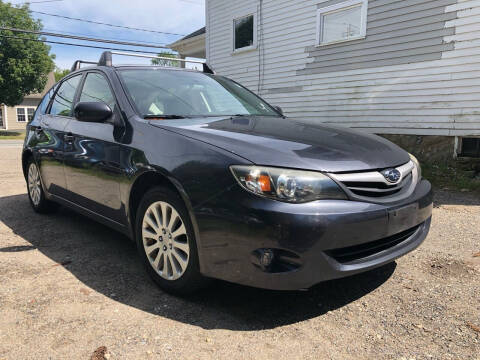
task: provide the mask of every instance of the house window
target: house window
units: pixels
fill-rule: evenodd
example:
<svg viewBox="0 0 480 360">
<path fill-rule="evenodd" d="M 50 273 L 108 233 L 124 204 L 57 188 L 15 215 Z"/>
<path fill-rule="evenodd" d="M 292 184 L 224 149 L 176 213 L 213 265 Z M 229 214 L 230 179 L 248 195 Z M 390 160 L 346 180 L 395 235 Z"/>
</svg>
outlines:
<svg viewBox="0 0 480 360">
<path fill-rule="evenodd" d="M 35 109 L 36 108 L 30 107 L 17 107 L 16 109 L 17 117 L 17 121 L 20 122 L 32 121 L 34 115 Z"/>
<path fill-rule="evenodd" d="M 0 108 L 0 128 L 3 128 L 4 124 L 3 123 L 3 111 L 1 107 Z"/>
<path fill-rule="evenodd" d="M 247 50 L 256 48 L 256 20 L 254 14 L 238 18 L 233 20 L 233 33 L 234 51 Z"/>
<path fill-rule="evenodd" d="M 461 141 L 461 151 L 459 155 L 461 157 L 465 157 L 480 158 L 480 138 L 462 138 Z"/>
<path fill-rule="evenodd" d="M 34 112 L 35 114 L 35 109 L 33 108 L 27 108 L 27 114 L 29 123 L 30 122 L 33 120 Z"/>
<path fill-rule="evenodd" d="M 367 12 L 368 8 L 368 0 L 350 0 L 341 3 L 318 9 L 317 14 L 317 45 L 324 45 L 332 43 L 353 40 L 366 37 Z"/>
<path fill-rule="evenodd" d="M 26 109 L 24 108 L 16 108 L 17 117 L 17 121 L 20 122 L 26 122 Z"/>
</svg>

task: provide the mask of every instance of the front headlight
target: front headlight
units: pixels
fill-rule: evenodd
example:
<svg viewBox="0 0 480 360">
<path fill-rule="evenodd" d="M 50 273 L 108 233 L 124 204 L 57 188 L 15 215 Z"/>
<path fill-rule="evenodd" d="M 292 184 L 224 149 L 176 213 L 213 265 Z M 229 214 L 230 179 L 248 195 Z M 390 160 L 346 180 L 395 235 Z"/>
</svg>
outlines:
<svg viewBox="0 0 480 360">
<path fill-rule="evenodd" d="M 258 195 L 281 201 L 296 203 L 303 203 L 323 199 L 339 199 L 346 200 L 347 198 L 345 194 L 333 180 L 324 174 L 316 172 L 267 167 L 255 166 L 231 166 L 230 169 L 240 185 L 248 191 Z"/>
<path fill-rule="evenodd" d="M 415 156 L 411 154 L 409 154 L 411 159 L 415 166 L 417 170 L 418 177 L 418 181 L 419 183 L 422 178 L 422 176 L 421 167 L 419 162 Z"/>
</svg>

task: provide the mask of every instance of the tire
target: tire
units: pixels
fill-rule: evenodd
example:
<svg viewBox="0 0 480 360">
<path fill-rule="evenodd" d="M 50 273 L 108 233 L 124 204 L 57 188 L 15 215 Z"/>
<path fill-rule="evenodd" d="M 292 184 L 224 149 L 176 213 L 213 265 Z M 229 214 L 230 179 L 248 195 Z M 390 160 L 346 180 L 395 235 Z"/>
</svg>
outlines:
<svg viewBox="0 0 480 360">
<path fill-rule="evenodd" d="M 135 231 L 138 250 L 149 276 L 165 291 L 177 295 L 184 295 L 192 293 L 203 287 L 206 281 L 200 273 L 197 247 L 191 221 L 182 199 L 168 188 L 156 187 L 150 190 L 143 196 L 137 211 Z"/>
<path fill-rule="evenodd" d="M 27 174 L 26 178 L 27 184 L 27 191 L 30 203 L 34 211 L 38 213 L 50 213 L 54 211 L 58 208 L 57 204 L 46 199 L 39 170 L 37 166 L 32 157 L 31 156 L 27 163 Z"/>
</svg>

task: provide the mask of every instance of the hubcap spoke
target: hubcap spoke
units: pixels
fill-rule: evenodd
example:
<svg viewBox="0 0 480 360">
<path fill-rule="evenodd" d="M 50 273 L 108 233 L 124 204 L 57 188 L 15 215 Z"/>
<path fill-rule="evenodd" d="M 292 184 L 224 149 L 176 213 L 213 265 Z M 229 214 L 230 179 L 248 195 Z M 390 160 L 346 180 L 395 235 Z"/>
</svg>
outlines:
<svg viewBox="0 0 480 360">
<path fill-rule="evenodd" d="M 160 204 L 162 215 L 162 227 L 165 227 L 167 223 L 167 204 L 163 202 L 160 203 Z"/>
<path fill-rule="evenodd" d="M 149 212 L 147 212 L 144 219 L 144 223 L 148 224 L 154 231 L 158 233 L 159 228 L 158 227 L 152 220 L 149 215 L 150 215 Z"/>
<path fill-rule="evenodd" d="M 180 236 L 186 234 L 186 230 L 184 224 L 182 224 L 176 231 L 172 233 L 172 238 L 175 239 Z"/>
<path fill-rule="evenodd" d="M 158 252 L 156 259 L 153 261 L 152 265 L 155 270 L 158 271 L 159 267 L 160 260 L 161 260 L 164 255 L 162 254 L 164 253 Z"/>
<path fill-rule="evenodd" d="M 158 211 L 158 207 L 156 206 L 152 208 L 152 211 L 155 221 L 159 228 L 163 226 L 163 225 L 160 220 L 160 217 Z"/>
<path fill-rule="evenodd" d="M 188 264 L 188 257 L 187 260 L 184 259 L 178 254 L 174 251 L 172 254 L 174 256 L 181 268 L 181 272 L 185 271 L 186 268 Z"/>
<path fill-rule="evenodd" d="M 154 243 L 155 244 L 145 246 L 145 250 L 147 255 L 149 255 L 155 250 L 159 248 L 159 244 L 158 241 Z"/>
<path fill-rule="evenodd" d="M 173 247 L 181 250 L 188 255 L 189 253 L 189 247 L 188 243 L 183 243 L 176 241 L 173 242 Z"/>
<path fill-rule="evenodd" d="M 158 236 L 154 233 L 150 231 L 149 230 L 144 228 L 143 231 L 143 238 L 150 239 L 154 239 L 156 240 Z"/>
<path fill-rule="evenodd" d="M 169 275 L 168 277 L 168 259 L 166 255 L 162 255 L 164 259 L 163 264 L 162 273 L 163 277 L 168 279 Z"/>
<path fill-rule="evenodd" d="M 171 232 L 173 229 L 173 227 L 176 223 L 179 216 L 176 210 L 172 207 L 171 210 L 171 215 L 169 223 L 167 227 Z"/>
</svg>

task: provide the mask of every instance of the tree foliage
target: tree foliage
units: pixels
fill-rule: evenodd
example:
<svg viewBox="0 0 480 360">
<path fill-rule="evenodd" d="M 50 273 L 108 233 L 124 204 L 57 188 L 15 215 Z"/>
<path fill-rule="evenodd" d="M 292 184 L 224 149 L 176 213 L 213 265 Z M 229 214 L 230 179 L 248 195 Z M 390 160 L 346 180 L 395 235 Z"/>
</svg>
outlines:
<svg viewBox="0 0 480 360">
<path fill-rule="evenodd" d="M 55 81 L 57 82 L 61 80 L 64 77 L 70 73 L 70 70 L 68 69 L 62 69 L 58 67 L 55 67 L 54 75 L 55 77 Z"/>
<path fill-rule="evenodd" d="M 34 40 L 39 40 L 41 36 L 34 34 L 26 34 L 4 30 L 0 30 L 0 102 L 10 106 L 14 106 L 20 104 L 23 100 L 24 96 L 34 93 L 39 93 L 43 91 L 47 81 L 48 73 L 52 71 L 54 67 L 53 59 L 55 55 L 49 55 L 50 47 L 41 42 Z M 14 7 L 9 3 L 5 3 L 0 0 L 0 26 L 3 27 L 15 28 L 38 31 L 42 29 L 42 25 L 40 20 L 34 20 L 30 15 L 28 5 Z"/>
<path fill-rule="evenodd" d="M 152 59 L 152 61 L 151 61 L 153 65 L 158 65 L 172 67 L 179 67 L 180 62 L 175 60 L 157 59 Z M 164 57 L 168 58 L 175 59 L 178 57 L 174 54 L 169 52 L 162 52 L 158 54 L 158 57 Z"/>
</svg>

